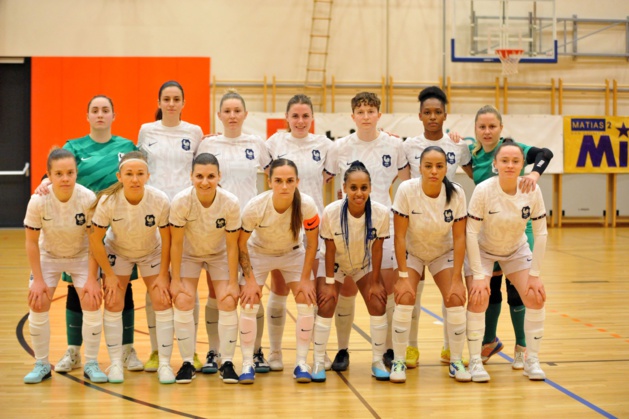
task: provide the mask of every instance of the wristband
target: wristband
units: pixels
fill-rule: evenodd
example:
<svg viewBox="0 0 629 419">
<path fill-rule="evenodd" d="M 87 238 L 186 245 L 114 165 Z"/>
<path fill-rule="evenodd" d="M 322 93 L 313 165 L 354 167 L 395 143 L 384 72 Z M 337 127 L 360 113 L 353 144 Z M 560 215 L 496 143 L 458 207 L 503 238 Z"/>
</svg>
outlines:
<svg viewBox="0 0 629 419">
<path fill-rule="evenodd" d="M 398 271 L 399 278 L 407 278 L 409 277 L 408 272 L 406 272 Z"/>
<path fill-rule="evenodd" d="M 325 279 L 325 283 L 328 284 L 334 284 L 335 282 L 335 278 L 333 277 L 326 277 Z"/>
</svg>

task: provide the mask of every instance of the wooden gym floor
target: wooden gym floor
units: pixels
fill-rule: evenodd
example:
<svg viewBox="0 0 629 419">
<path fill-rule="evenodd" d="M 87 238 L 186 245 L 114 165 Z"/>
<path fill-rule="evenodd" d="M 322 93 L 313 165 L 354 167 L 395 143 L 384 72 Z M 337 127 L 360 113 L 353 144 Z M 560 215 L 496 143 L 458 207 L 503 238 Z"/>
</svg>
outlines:
<svg viewBox="0 0 629 419">
<path fill-rule="evenodd" d="M 369 319 L 362 301 L 358 298 L 355 323 L 350 343 L 351 367 L 344 373 L 329 372 L 326 383 L 297 384 L 293 380 L 295 306 L 289 297 L 289 314 L 284 341 L 285 371 L 257 375 L 255 385 L 224 385 L 217 375 L 200 375 L 189 385 L 159 385 L 155 373 L 126 372 L 124 384 L 92 384 L 83 380 L 81 369 L 65 375 L 53 373 L 52 378 L 38 385 L 23 385 L 23 377 L 33 366 L 27 322 L 28 311 L 26 300 L 29 269 L 24 249 L 24 232 L 19 229 L 0 230 L 0 311 L 0 418 L 55 418 L 78 417 L 108 418 L 183 417 L 361 417 L 546 417 L 550 418 L 629 417 L 629 228 L 557 228 L 549 230 L 549 242 L 544 263 L 543 278 L 548 295 L 545 335 L 540 358 L 548 379 L 544 382 L 532 382 L 510 367 L 514 338 L 505 297 L 498 335 L 505 344 L 504 352 L 492 358 L 486 367 L 491 376 L 490 384 L 458 383 L 447 376 L 447 368 L 438 362 L 442 339 L 440 297 L 432 279 L 426 281 L 420 325 L 420 367 L 407 372 L 406 384 L 376 382 L 370 375 Z M 59 285 L 51 311 L 51 362 L 56 362 L 65 350 L 65 285 Z M 135 280 L 136 329 L 135 346 L 141 359 L 145 360 L 150 351 L 144 308 L 144 284 Z M 199 332 L 198 353 L 203 357 L 207 349 L 207 338 L 203 326 Z M 103 341 L 99 358 L 103 370 L 110 364 Z M 336 335 L 333 327 L 329 348 L 330 358 L 336 353 Z M 176 371 L 182 362 L 175 348 L 171 365 Z M 235 364 L 240 371 L 240 351 L 238 347 Z M 202 284 L 201 295 L 206 295 L 206 286 Z M 268 349 L 266 334 L 262 344 Z"/>
</svg>

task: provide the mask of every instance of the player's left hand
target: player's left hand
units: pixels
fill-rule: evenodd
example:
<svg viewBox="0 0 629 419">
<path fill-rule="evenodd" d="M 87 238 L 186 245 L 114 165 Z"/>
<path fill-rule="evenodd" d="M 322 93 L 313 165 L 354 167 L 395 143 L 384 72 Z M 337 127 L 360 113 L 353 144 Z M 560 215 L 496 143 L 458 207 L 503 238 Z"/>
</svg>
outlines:
<svg viewBox="0 0 629 419">
<path fill-rule="evenodd" d="M 540 175 L 536 172 L 532 172 L 523 177 L 522 175 L 519 185 L 520 191 L 523 193 L 528 193 L 534 191 L 535 189 Z"/>
<path fill-rule="evenodd" d="M 309 279 L 303 279 L 299 281 L 295 294 L 295 299 L 300 294 L 302 294 L 306 300 L 306 304 L 311 305 L 316 305 L 317 301 L 316 300 L 316 289 L 313 281 Z"/>
<path fill-rule="evenodd" d="M 539 277 L 529 275 L 526 285 L 526 295 L 532 294 L 538 304 L 540 304 L 546 301 L 546 295 L 543 283 Z"/>
</svg>

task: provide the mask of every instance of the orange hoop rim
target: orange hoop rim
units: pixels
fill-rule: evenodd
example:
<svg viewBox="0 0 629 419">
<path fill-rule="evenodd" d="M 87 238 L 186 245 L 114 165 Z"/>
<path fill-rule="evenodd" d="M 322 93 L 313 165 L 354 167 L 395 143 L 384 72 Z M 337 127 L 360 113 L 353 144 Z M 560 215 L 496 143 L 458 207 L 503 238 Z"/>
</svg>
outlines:
<svg viewBox="0 0 629 419">
<path fill-rule="evenodd" d="M 520 56 L 524 53 L 524 49 L 506 49 L 502 48 L 500 49 L 496 49 L 495 51 L 498 56 L 503 59 L 507 59 L 511 56 Z"/>
</svg>

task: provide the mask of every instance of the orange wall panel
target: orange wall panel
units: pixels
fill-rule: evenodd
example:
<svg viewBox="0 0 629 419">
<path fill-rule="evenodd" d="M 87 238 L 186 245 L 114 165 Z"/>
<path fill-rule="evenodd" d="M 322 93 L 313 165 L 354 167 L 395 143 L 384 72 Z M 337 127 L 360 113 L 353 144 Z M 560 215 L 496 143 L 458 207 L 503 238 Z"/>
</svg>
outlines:
<svg viewBox="0 0 629 419">
<path fill-rule="evenodd" d="M 160 87 L 165 81 L 176 80 L 183 86 L 186 103 L 182 115 L 183 120 L 201 126 L 204 132 L 209 132 L 210 110 L 210 58 L 206 57 L 33 57 L 32 62 L 31 117 L 31 145 L 32 189 L 37 186 L 45 172 L 46 157 L 51 147 L 56 145 L 61 147 L 69 139 L 81 137 L 89 133 L 89 126 L 86 119 L 88 101 L 95 95 L 104 94 L 113 100 L 116 117 L 112 127 L 112 133 L 137 142 L 137 134 L 142 123 L 153 121 Z"/>
</svg>

